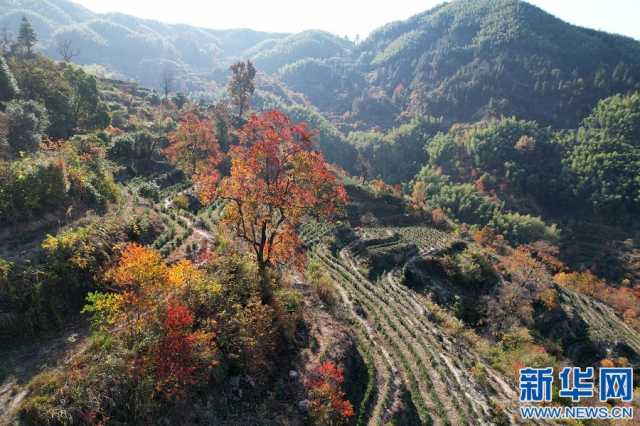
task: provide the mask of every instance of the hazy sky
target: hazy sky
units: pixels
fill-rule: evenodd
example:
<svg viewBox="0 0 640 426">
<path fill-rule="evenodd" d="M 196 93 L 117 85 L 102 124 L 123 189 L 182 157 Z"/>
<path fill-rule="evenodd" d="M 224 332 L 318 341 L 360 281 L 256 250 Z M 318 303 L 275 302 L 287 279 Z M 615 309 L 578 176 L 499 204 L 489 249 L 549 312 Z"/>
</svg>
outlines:
<svg viewBox="0 0 640 426">
<path fill-rule="evenodd" d="M 391 21 L 403 19 L 439 4 L 441 0 L 234 0 L 181 0 L 177 1 L 157 0 L 73 0 L 96 12 L 119 12 L 170 23 L 183 23 L 218 29 L 235 28 L 248 28 L 267 31 L 296 32 L 307 29 L 320 29 L 341 35 L 348 35 L 352 38 L 357 34 L 364 37 L 375 28 Z M 579 25 L 626 35 L 640 40 L 640 0 L 529 0 L 534 4 L 566 21 Z"/>
</svg>

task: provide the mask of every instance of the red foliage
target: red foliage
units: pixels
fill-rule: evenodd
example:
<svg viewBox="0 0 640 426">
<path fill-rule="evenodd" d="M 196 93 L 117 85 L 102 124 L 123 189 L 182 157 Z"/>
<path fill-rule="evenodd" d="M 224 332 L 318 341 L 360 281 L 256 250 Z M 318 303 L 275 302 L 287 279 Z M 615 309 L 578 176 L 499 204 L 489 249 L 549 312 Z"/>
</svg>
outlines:
<svg viewBox="0 0 640 426">
<path fill-rule="evenodd" d="M 344 381 L 344 377 L 343 370 L 330 361 L 325 361 L 313 369 L 310 376 L 305 383 L 309 390 L 311 406 L 310 407 L 312 414 L 321 424 L 335 424 L 346 423 L 347 419 L 355 415 L 351 402 L 345 399 L 345 395 L 341 388 Z"/>
<path fill-rule="evenodd" d="M 623 286 L 619 287 L 615 287 L 600 279 L 590 272 L 574 272 L 570 273 L 560 272 L 554 276 L 554 281 L 560 285 L 565 286 L 594 298 L 612 307 L 621 318 L 630 326 L 637 330 L 640 330 L 640 289 L 627 287 Z"/>
<path fill-rule="evenodd" d="M 189 330 L 192 326 L 194 320 L 192 312 L 186 307 L 172 302 L 168 304 L 166 311 L 166 317 L 164 321 L 164 337 L 157 350 L 155 357 L 155 370 L 158 390 L 170 396 L 180 393 L 184 387 L 195 383 L 195 374 L 196 368 L 193 356 L 193 336 L 189 334 Z"/>
<path fill-rule="evenodd" d="M 291 263 L 300 265 L 299 241 L 295 230 L 306 216 L 329 217 L 335 214 L 337 206 L 346 201 L 346 192 L 337 182 L 335 176 L 329 169 L 321 153 L 313 150 L 312 134 L 304 123 L 294 124 L 280 111 L 271 111 L 258 115 L 253 114 L 239 132 L 240 145 L 232 148 L 230 154 L 232 162 L 230 175 L 222 181 L 218 193 L 220 197 L 229 201 L 222 222 L 229 227 L 252 248 L 261 269 L 270 264 Z"/>
</svg>

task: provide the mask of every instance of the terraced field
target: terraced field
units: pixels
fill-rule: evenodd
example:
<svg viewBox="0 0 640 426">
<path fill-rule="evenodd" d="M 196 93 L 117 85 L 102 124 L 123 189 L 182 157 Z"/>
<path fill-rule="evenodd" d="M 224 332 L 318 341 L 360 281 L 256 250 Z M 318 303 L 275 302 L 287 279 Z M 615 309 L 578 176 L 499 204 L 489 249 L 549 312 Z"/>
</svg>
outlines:
<svg viewBox="0 0 640 426">
<path fill-rule="evenodd" d="M 461 341 L 448 335 L 440 325 L 430 320 L 428 311 L 420 296 L 400 284 L 397 277 L 389 272 L 374 283 L 360 273 L 355 259 L 348 249 L 343 249 L 335 256 L 322 244 L 318 243 L 327 230 L 317 225 L 303 231 L 303 237 L 308 243 L 315 242 L 309 256 L 321 262 L 336 283 L 343 302 L 350 313 L 359 343 L 370 358 L 369 363 L 375 367 L 378 392 L 370 394 L 370 409 L 367 420 L 361 419 L 361 424 L 383 424 L 391 419 L 398 404 L 399 389 L 407 388 L 423 425 L 471 425 L 496 423 L 495 405 L 505 406 L 505 413 L 511 422 L 516 422 L 516 406 L 517 396 L 514 389 L 494 371 L 489 367 Z M 486 374 L 486 383 L 480 385 L 470 372 L 476 365 L 482 365 Z"/>
<path fill-rule="evenodd" d="M 604 304 L 576 292 L 570 289 L 558 286 L 559 301 L 567 311 L 572 312 L 583 320 L 587 325 L 589 334 L 591 339 L 597 342 L 623 342 L 631 347 L 636 353 L 640 353 L 640 335 L 623 322 L 618 317 L 612 309 Z"/>
<path fill-rule="evenodd" d="M 490 392 L 498 404 L 505 407 L 507 416 L 514 422 L 516 393 L 498 374 L 485 365 L 488 380 L 484 386 L 476 382 L 470 370 L 484 361 L 468 350 L 463 343 L 447 335 L 439 325 L 429 320 L 426 308 L 420 301 L 420 296 L 402 286 L 391 273 L 376 283 L 371 282 L 359 272 L 354 259 L 345 248 L 335 257 L 325 247 L 317 246 L 310 255 L 323 263 L 336 283 L 345 304 L 350 308 L 360 341 L 371 355 L 373 363 L 379 368 L 378 377 L 381 389 L 372 411 L 369 424 L 384 424 L 393 411 L 394 397 L 393 392 L 399 385 L 392 380 L 398 376 L 411 393 L 411 397 L 423 424 L 446 425 L 460 425 L 491 424 L 495 422 L 494 402 L 485 397 Z"/>
<path fill-rule="evenodd" d="M 369 240 L 377 242 L 379 239 L 386 243 L 367 244 L 368 249 L 379 249 L 392 246 L 394 242 L 398 243 L 402 242 L 415 244 L 420 250 L 420 254 L 424 255 L 443 250 L 449 247 L 455 240 L 451 235 L 431 227 L 421 226 L 403 226 L 399 227 L 386 226 L 382 227 L 367 227 L 361 228 L 360 233 L 363 240 Z"/>
</svg>

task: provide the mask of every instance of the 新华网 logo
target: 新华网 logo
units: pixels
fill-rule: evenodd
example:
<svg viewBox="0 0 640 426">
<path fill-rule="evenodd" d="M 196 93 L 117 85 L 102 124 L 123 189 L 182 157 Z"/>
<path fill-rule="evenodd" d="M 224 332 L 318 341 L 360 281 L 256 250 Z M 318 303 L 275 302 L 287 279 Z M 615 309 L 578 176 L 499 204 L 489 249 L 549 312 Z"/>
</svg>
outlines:
<svg viewBox="0 0 640 426">
<path fill-rule="evenodd" d="M 633 407 L 625 406 L 586 406 L 555 407 L 547 406 L 521 406 L 520 410 L 522 418 L 529 419 L 633 419 Z M 597 394 L 600 402 L 618 401 L 623 402 L 631 402 L 633 398 L 633 368 L 627 367 L 603 367 L 598 370 L 598 385 Z M 520 368 L 519 387 L 519 403 L 538 403 L 551 402 L 552 398 L 554 382 L 553 368 Z M 565 367 L 558 374 L 559 384 L 558 397 L 567 398 L 576 403 L 585 398 L 593 398 L 596 393 L 594 368 Z"/>
</svg>

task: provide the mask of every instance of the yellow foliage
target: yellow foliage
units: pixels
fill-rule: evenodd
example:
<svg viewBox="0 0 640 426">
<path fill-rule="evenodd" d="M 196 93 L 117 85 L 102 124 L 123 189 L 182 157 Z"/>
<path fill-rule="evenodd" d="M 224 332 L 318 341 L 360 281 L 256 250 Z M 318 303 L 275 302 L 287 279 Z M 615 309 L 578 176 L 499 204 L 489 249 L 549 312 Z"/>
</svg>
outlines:
<svg viewBox="0 0 640 426">
<path fill-rule="evenodd" d="M 168 268 L 157 251 L 149 249 L 137 244 L 129 244 L 123 251 L 120 261 L 115 267 L 108 271 L 106 276 L 117 285 L 124 288 L 142 288 L 156 286 L 167 282 Z"/>
<path fill-rule="evenodd" d="M 193 283 L 205 281 L 205 275 L 202 270 L 199 270 L 191 261 L 183 260 L 169 268 L 166 275 L 168 284 L 174 287 L 181 287 L 188 283 Z"/>
<path fill-rule="evenodd" d="M 543 290 L 539 293 L 539 298 L 546 306 L 550 310 L 554 310 L 557 306 L 557 293 L 555 289 L 551 287 Z"/>
</svg>

